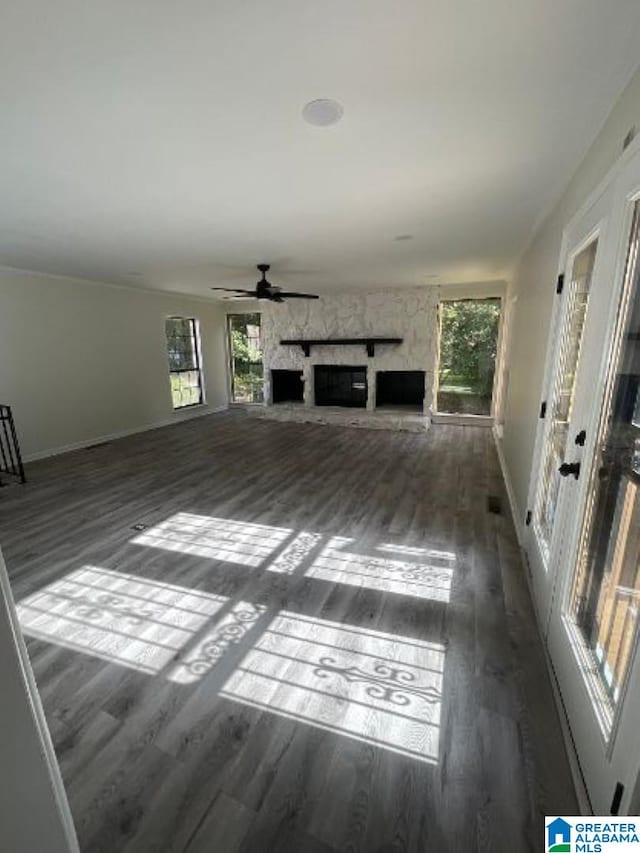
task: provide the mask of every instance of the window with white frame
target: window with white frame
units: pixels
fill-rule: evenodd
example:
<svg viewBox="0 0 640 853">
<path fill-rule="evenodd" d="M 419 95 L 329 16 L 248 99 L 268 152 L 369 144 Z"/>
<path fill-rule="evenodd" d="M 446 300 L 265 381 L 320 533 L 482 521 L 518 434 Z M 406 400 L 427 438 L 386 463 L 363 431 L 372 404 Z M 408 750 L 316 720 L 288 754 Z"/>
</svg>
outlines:
<svg viewBox="0 0 640 853">
<path fill-rule="evenodd" d="M 173 408 L 178 409 L 203 403 L 203 388 L 199 346 L 198 321 L 193 318 L 171 317 L 166 319 L 166 331 L 171 389 Z"/>
</svg>

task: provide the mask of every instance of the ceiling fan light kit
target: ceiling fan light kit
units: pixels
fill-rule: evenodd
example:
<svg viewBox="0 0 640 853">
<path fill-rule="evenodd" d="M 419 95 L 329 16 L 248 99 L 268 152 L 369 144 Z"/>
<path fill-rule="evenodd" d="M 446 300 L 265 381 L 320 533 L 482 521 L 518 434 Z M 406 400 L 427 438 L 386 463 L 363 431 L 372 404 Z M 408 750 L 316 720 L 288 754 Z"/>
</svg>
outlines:
<svg viewBox="0 0 640 853">
<path fill-rule="evenodd" d="M 212 287 L 211 289 L 217 291 L 222 291 L 245 297 L 251 297 L 260 300 L 268 300 L 274 302 L 282 302 L 289 298 L 304 299 L 318 299 L 318 295 L 281 290 L 283 289 L 273 285 L 267 280 L 266 275 L 270 268 L 270 264 L 260 263 L 256 268 L 261 272 L 262 276 L 257 283 L 255 290 L 251 290 L 235 288 Z"/>
</svg>

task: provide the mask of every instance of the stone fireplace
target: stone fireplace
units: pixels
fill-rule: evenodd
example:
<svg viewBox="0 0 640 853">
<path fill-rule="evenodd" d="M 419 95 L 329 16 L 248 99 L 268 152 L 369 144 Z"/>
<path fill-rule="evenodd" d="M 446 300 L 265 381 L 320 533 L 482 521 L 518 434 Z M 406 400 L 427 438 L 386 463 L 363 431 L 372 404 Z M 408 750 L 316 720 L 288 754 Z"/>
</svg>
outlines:
<svg viewBox="0 0 640 853">
<path fill-rule="evenodd" d="M 293 300 L 261 305 L 263 358 L 265 371 L 265 407 L 257 415 L 282 419 L 333 421 L 373 427 L 390 424 L 392 428 L 408 428 L 399 424 L 411 422 L 411 428 L 424 429 L 429 425 L 437 357 L 437 311 L 439 287 L 426 287 L 323 295 L 316 301 Z M 383 343 L 367 346 L 366 339 L 386 339 Z M 302 347 L 300 341 L 316 341 L 322 344 Z"/>
</svg>

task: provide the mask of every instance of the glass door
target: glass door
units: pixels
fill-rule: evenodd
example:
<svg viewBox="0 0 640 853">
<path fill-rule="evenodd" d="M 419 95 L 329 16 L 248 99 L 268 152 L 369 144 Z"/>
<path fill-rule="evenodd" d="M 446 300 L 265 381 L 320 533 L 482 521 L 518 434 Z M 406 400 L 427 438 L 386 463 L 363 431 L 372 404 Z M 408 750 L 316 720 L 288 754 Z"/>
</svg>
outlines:
<svg viewBox="0 0 640 853">
<path fill-rule="evenodd" d="M 501 309 L 501 298 L 443 300 L 440 304 L 440 320 L 438 386 L 436 401 L 437 413 L 483 416 L 491 416 L 493 407 L 493 392 Z"/>
<path fill-rule="evenodd" d="M 586 786 L 595 814 L 626 813 L 640 766 L 636 723 L 640 718 L 640 674 L 636 660 L 640 599 L 640 200 L 640 158 L 636 156 L 619 178 L 614 200 L 606 273 L 592 284 L 591 308 L 595 321 L 587 328 L 583 343 L 594 356 L 579 377 L 577 406 L 584 431 L 575 433 L 585 448 L 577 473 L 582 483 L 574 487 L 572 500 L 559 509 L 564 533 L 562 546 L 550 559 L 561 567 L 551 606 L 548 637 L 549 649 Z M 615 235 L 627 232 L 623 253 L 616 253 Z M 569 424 L 569 442 L 578 426 L 575 417 Z"/>
<path fill-rule="evenodd" d="M 227 315 L 228 325 L 231 391 L 231 400 L 235 403 L 262 403 L 264 399 L 264 385 L 261 340 L 261 317 L 259 312 L 249 313 L 231 314 Z"/>
<path fill-rule="evenodd" d="M 549 401 L 544 403 L 548 421 L 541 461 L 541 474 L 534 507 L 534 528 L 547 566 L 556 513 L 561 480 L 560 468 L 566 455 L 569 433 L 569 424 L 572 412 L 576 381 L 590 291 L 598 244 L 597 235 L 575 256 L 571 265 L 564 321 L 558 348 L 558 369 L 554 378 Z"/>
<path fill-rule="evenodd" d="M 576 472 L 571 466 L 576 464 L 581 448 L 580 426 L 571 428 L 576 412 L 575 406 L 579 374 L 584 370 L 589 359 L 585 347 L 585 337 L 590 316 L 593 284 L 600 265 L 604 224 L 613 194 L 608 192 L 598 199 L 578 222 L 574 223 L 566 233 L 565 271 L 558 289 L 547 365 L 544 397 L 541 406 L 536 455 L 529 497 L 531 512 L 525 545 L 540 623 L 546 632 L 558 558 L 562 548 L 563 530 L 562 502 L 567 500 L 575 502 Z"/>
</svg>

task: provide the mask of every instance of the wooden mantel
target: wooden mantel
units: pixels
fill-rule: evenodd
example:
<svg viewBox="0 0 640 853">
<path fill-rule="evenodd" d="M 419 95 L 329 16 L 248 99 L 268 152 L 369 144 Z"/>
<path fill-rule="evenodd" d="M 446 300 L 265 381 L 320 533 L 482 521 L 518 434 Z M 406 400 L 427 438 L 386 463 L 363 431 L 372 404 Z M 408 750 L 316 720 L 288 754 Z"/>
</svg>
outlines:
<svg viewBox="0 0 640 853">
<path fill-rule="evenodd" d="M 284 339 L 280 340 L 280 345 L 296 345 L 301 347 L 306 358 L 310 356 L 311 348 L 315 346 L 322 346 L 361 345 L 366 347 L 368 357 L 373 357 L 375 354 L 375 345 L 397 345 L 403 342 L 403 338 L 387 337 L 363 337 L 361 338 L 337 338 L 315 339 Z"/>
</svg>

